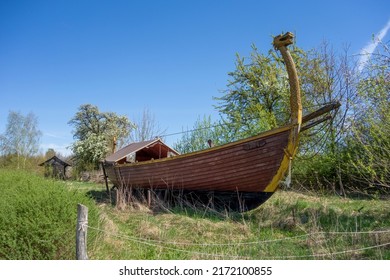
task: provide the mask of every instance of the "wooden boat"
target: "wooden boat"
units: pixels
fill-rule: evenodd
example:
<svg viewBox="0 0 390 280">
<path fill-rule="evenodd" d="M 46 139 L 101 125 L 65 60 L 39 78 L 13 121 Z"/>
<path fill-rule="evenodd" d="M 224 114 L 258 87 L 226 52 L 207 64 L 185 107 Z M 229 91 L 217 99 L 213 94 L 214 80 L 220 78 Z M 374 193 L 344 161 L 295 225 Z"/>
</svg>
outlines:
<svg viewBox="0 0 390 280">
<path fill-rule="evenodd" d="M 137 147 L 128 147 L 117 152 L 107 158 L 103 164 L 105 172 L 110 181 L 122 191 L 126 189 L 139 190 L 152 190 L 155 195 L 167 199 L 167 193 L 171 197 L 179 197 L 193 202 L 197 200 L 221 209 L 229 208 L 234 210 L 243 211 L 253 209 L 265 201 L 277 190 L 297 151 L 302 122 L 302 109 L 298 77 L 293 60 L 287 48 L 293 42 L 293 36 L 290 32 L 274 38 L 274 47 L 281 52 L 287 69 L 290 87 L 290 94 L 291 119 L 289 124 L 246 139 L 196 152 L 180 155 L 175 151 L 166 146 L 160 139 L 132 144 Z M 326 108 L 316 114 L 309 115 L 303 120 L 308 121 L 332 109 Z M 125 163 L 131 150 L 133 159 L 140 158 L 134 163 Z M 137 150 L 141 155 L 137 156 Z"/>
</svg>

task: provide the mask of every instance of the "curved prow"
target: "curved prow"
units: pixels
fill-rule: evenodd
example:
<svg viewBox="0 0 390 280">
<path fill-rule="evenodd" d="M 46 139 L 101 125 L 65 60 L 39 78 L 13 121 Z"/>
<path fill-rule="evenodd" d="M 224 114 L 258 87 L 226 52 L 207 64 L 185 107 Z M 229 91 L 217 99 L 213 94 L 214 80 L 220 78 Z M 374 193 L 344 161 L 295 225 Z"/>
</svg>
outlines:
<svg viewBox="0 0 390 280">
<path fill-rule="evenodd" d="M 267 192 L 274 192 L 278 187 L 282 179 L 286 172 L 290 168 L 291 162 L 295 155 L 297 150 L 299 138 L 299 134 L 302 122 L 302 108 L 300 90 L 299 82 L 295 64 L 289 51 L 286 47 L 293 43 L 294 34 L 288 32 L 286 33 L 275 37 L 273 43 L 274 47 L 281 52 L 283 59 L 285 63 L 288 75 L 290 88 L 290 99 L 291 119 L 290 123 L 291 127 L 287 146 L 284 150 L 285 155 L 283 157 L 278 170 L 264 191 Z"/>
<path fill-rule="evenodd" d="M 290 88 L 290 97 L 291 119 L 291 123 L 298 126 L 298 133 L 302 122 L 302 109 L 300 91 L 299 82 L 295 64 L 290 53 L 287 48 L 287 46 L 293 43 L 294 34 L 288 32 L 283 35 L 279 35 L 274 38 L 273 44 L 275 48 L 280 51 L 286 66 L 287 71 L 289 80 Z"/>
</svg>

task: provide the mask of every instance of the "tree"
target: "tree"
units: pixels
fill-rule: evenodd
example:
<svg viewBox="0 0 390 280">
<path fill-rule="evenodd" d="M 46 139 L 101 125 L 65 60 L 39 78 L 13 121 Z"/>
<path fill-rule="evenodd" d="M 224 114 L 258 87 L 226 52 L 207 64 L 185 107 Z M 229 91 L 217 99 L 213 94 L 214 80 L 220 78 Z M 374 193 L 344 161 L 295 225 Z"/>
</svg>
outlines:
<svg viewBox="0 0 390 280">
<path fill-rule="evenodd" d="M 311 154 L 325 151 L 337 156 L 337 147 L 343 140 L 348 130 L 349 123 L 346 119 L 355 117 L 352 104 L 356 101 L 358 95 L 357 90 L 357 83 L 358 79 L 356 70 L 357 66 L 357 62 L 349 53 L 348 48 L 344 48 L 342 54 L 337 54 L 327 41 L 323 41 L 320 46 L 307 52 L 306 57 L 303 62 L 301 74 L 302 90 L 302 94 L 307 95 L 305 108 L 317 108 L 338 100 L 341 104 L 337 114 L 333 114 L 333 118 L 328 122 L 326 127 L 320 126 L 311 130 L 310 139 L 305 139 L 304 143 L 310 143 L 305 148 L 312 151 Z M 320 142 L 321 145 L 315 144 Z"/>
<path fill-rule="evenodd" d="M 70 146 L 75 155 L 76 165 L 82 170 L 94 168 L 98 168 L 100 160 L 101 160 L 109 153 L 113 151 L 113 148 L 118 142 L 120 147 L 125 140 L 133 126 L 126 116 L 120 116 L 112 112 L 100 112 L 97 106 L 86 104 L 80 106 L 78 111 L 74 117 L 68 123 L 74 127 L 74 138 L 76 141 Z"/>
<path fill-rule="evenodd" d="M 268 130 L 284 124 L 289 120 L 289 96 L 288 77 L 282 61 L 275 50 L 270 50 L 267 56 L 259 53 L 256 46 L 252 45 L 252 52 L 248 58 L 242 58 L 237 53 L 236 60 L 236 69 L 228 74 L 230 78 L 227 88 L 222 97 L 214 98 L 219 104 L 215 107 L 221 114 L 223 122 L 228 126 L 231 133 L 231 140 L 235 140 L 253 135 L 265 130 Z M 299 62 L 302 55 L 302 51 L 294 46 L 292 54 L 296 62 Z"/>
<path fill-rule="evenodd" d="M 149 109 L 145 108 L 144 109 L 140 118 L 135 118 L 134 125 L 134 129 L 130 132 L 129 139 L 127 139 L 131 142 L 139 142 L 153 139 L 153 138 L 161 136 L 164 134 L 166 130 L 161 129 L 156 121 L 155 116 L 151 113 Z"/>
<path fill-rule="evenodd" d="M 25 116 L 18 112 L 10 111 L 8 117 L 7 121 L 6 130 L 4 134 L 0 137 L 1 145 L 1 151 L 3 155 L 10 156 L 16 156 L 16 160 L 17 168 L 21 167 L 25 168 L 27 159 L 37 154 L 39 150 L 39 145 L 41 134 L 40 130 L 38 128 L 38 120 L 34 113 L 30 113 Z"/>
<path fill-rule="evenodd" d="M 355 118 L 351 120 L 351 128 L 346 140 L 347 145 L 345 150 L 346 156 L 344 165 L 349 179 L 354 187 L 358 186 L 370 192 L 375 191 L 390 191 L 390 109 L 390 48 L 389 44 L 381 43 L 371 57 L 367 63 L 357 86 L 359 98 L 355 108 L 356 114 Z"/>
</svg>

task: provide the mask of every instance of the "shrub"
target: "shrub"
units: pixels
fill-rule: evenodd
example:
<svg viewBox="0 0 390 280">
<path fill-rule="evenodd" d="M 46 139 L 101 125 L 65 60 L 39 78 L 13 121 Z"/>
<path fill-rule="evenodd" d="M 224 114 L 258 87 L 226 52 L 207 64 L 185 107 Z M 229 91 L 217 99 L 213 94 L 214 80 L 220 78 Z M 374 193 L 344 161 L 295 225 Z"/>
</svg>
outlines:
<svg viewBox="0 0 390 280">
<path fill-rule="evenodd" d="M 70 192 L 64 183 L 46 179 L 27 172 L 0 169 L 0 259 L 75 259 L 75 235 L 77 219 L 77 204 L 81 203 L 89 207 L 89 225 L 96 225 L 98 218 L 98 211 L 92 200 L 77 192 Z M 94 240 L 95 236 L 88 234 L 89 241 Z"/>
</svg>

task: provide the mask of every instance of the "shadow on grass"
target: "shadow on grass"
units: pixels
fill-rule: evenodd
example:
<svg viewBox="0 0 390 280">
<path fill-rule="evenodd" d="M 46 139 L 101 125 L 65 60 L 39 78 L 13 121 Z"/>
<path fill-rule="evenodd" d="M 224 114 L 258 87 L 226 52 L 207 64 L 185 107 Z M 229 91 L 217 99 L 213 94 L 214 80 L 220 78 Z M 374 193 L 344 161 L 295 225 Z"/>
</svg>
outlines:
<svg viewBox="0 0 390 280">
<path fill-rule="evenodd" d="M 154 201 L 150 208 L 147 204 L 147 198 L 136 198 L 134 197 L 130 203 L 135 205 L 138 204 L 150 209 L 154 215 L 159 215 L 163 214 L 170 213 L 177 215 L 200 219 L 207 219 L 216 221 L 233 220 L 237 220 L 237 221 L 242 219 L 242 213 L 237 212 L 233 211 L 222 211 L 211 208 L 204 204 L 200 204 L 198 203 L 195 205 L 188 203 L 175 203 L 171 204 L 160 200 Z M 107 204 L 116 207 L 116 192 L 117 191 L 113 190 L 109 193 L 105 190 L 91 190 L 86 193 L 86 195 L 94 200 L 98 204 Z"/>
<path fill-rule="evenodd" d="M 201 206 L 193 206 L 189 205 L 187 206 L 176 206 L 171 209 L 171 213 L 178 215 L 184 216 L 195 219 L 205 219 L 217 222 L 221 221 L 225 221 L 229 220 L 238 222 L 242 221 L 242 220 L 245 215 L 244 213 L 236 212 L 238 211 L 227 210 L 221 211 L 219 208 L 218 210 L 207 207 L 205 205 Z"/>
<path fill-rule="evenodd" d="M 206 219 L 216 221 L 223 221 L 230 220 L 239 222 L 249 214 L 246 212 L 235 211 L 227 207 L 215 207 L 215 205 L 211 205 L 202 201 L 175 200 L 165 201 L 162 199 L 154 197 L 152 205 L 148 206 L 148 199 L 143 194 L 139 194 L 132 196 L 130 204 L 137 205 L 141 205 L 146 208 L 150 209 L 153 215 L 160 215 L 168 213 L 198 219 Z M 105 190 L 91 190 L 85 193 L 86 195 L 94 200 L 98 204 L 106 204 L 115 207 L 116 206 L 117 190 L 113 188 L 109 193 Z"/>
<path fill-rule="evenodd" d="M 112 193 L 111 195 L 105 190 L 91 190 L 86 193 L 86 195 L 89 197 L 95 200 L 97 203 L 102 204 L 100 203 L 113 204 Z"/>
</svg>

